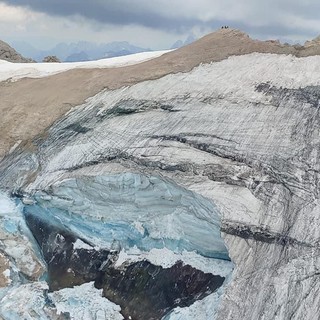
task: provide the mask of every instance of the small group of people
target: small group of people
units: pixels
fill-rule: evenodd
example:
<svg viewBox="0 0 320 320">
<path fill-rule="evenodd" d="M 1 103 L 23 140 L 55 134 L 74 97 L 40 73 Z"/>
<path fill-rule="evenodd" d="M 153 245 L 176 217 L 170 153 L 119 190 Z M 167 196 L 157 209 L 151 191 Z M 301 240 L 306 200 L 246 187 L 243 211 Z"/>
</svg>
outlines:
<svg viewBox="0 0 320 320">
<path fill-rule="evenodd" d="M 228 29 L 230 27 L 228 26 L 222 26 L 221 29 Z"/>
</svg>

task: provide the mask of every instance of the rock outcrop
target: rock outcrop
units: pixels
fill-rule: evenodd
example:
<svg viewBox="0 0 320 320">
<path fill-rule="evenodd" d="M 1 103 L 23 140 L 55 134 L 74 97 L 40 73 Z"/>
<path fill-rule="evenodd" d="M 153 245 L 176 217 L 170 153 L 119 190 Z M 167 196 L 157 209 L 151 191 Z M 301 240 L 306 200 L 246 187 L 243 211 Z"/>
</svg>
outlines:
<svg viewBox="0 0 320 320">
<path fill-rule="evenodd" d="M 20 54 L 14 49 L 6 43 L 0 40 L 0 60 L 5 60 L 9 62 L 24 63 L 33 62 L 33 60 L 24 57 Z"/>
<path fill-rule="evenodd" d="M 61 62 L 58 57 L 54 56 L 48 56 L 44 57 L 42 62 L 47 63 L 59 63 Z"/>
</svg>

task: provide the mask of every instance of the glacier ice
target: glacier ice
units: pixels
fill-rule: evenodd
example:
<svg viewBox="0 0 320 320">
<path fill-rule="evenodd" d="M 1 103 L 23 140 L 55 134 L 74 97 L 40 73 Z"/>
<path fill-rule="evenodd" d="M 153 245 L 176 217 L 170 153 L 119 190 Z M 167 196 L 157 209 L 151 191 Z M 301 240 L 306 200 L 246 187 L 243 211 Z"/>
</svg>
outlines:
<svg viewBox="0 0 320 320">
<path fill-rule="evenodd" d="M 120 307 L 102 297 L 102 290 L 96 289 L 92 283 L 88 283 L 72 288 L 68 288 L 53 292 L 48 292 L 48 286 L 46 282 L 35 282 L 27 284 L 23 284 L 19 286 L 12 287 L 0 301 L 0 317 L 7 320 L 19 320 L 23 319 L 34 320 L 60 320 L 65 319 L 76 320 L 81 319 L 110 320 L 120 320 L 124 318 L 120 313 Z"/>
<path fill-rule="evenodd" d="M 6 277 L 15 283 L 20 281 L 21 278 L 25 278 L 37 280 L 45 272 L 45 267 L 37 247 L 23 217 L 22 206 L 17 204 L 5 193 L 0 193 L 0 253 L 2 257 L 1 264 L 7 264 L 9 272 L 5 273 L 10 276 Z M 1 295 L 1 288 L 0 290 L 0 297 Z"/>
<path fill-rule="evenodd" d="M 125 318 L 120 314 L 121 308 L 119 306 L 102 297 L 102 290 L 96 289 L 94 286 L 93 281 L 82 285 L 63 289 L 48 294 L 48 295 L 56 307 L 58 315 L 64 313 L 69 314 L 71 320 L 85 319 L 106 320 L 120 320 Z"/>
<path fill-rule="evenodd" d="M 231 278 L 216 304 L 216 296 L 211 295 L 187 308 L 176 308 L 168 317 L 211 317 L 218 307 L 218 319 L 250 318 L 255 319 L 299 319 L 319 314 L 319 214 L 319 77 L 315 71 L 320 57 L 298 58 L 268 54 L 253 54 L 240 57 L 232 57 L 219 63 L 201 66 L 186 74 L 177 74 L 113 91 L 105 90 L 74 109 L 48 129 L 46 136 L 34 139 L 34 150 L 18 147 L 0 164 L 1 188 L 21 188 L 36 200 L 34 204 L 24 206 L 24 210 L 65 226 L 80 237 L 76 246 L 79 250 L 111 248 L 116 238 L 116 247 L 121 249 L 116 266 L 120 269 L 128 263 L 146 260 L 169 267 L 179 260 L 198 268 L 201 260 L 205 272 L 221 267 L 223 277 L 233 268 L 228 263 L 228 255 L 236 264 Z M 7 217 L 1 226 L 8 236 L 15 229 Z M 220 224 L 228 251 L 220 236 Z M 116 202 L 118 191 L 122 196 Z M 212 261 L 223 261 L 222 265 Z"/>
<path fill-rule="evenodd" d="M 104 250 L 115 251 L 117 255 L 114 262 L 116 268 L 125 270 L 131 266 L 138 266 L 148 260 L 151 264 L 179 272 L 179 263 L 183 262 L 184 266 L 190 265 L 197 270 L 219 276 L 223 279 L 231 274 L 233 266 L 228 256 L 228 252 L 220 235 L 220 220 L 218 207 L 211 201 L 179 185 L 167 178 L 146 174 L 125 172 L 117 174 L 106 174 L 64 179 L 30 195 L 23 194 L 22 199 L 13 201 L 7 196 L 3 196 L 4 219 L 3 228 L 8 234 L 13 234 L 23 226 L 26 230 L 27 237 L 31 239 L 30 248 L 40 250 L 36 253 L 42 256 L 39 261 L 44 267 L 43 258 L 48 264 L 48 274 L 41 278 L 48 281 L 49 285 L 54 292 L 47 295 L 45 285 L 35 282 L 27 285 L 17 282 L 3 293 L 3 297 L 10 296 L 12 300 L 19 297 L 19 288 L 27 294 L 34 290 L 39 293 L 36 299 L 23 307 L 17 315 L 12 311 L 13 305 L 4 298 L 0 312 L 6 319 L 15 319 L 29 314 L 34 307 L 39 318 L 58 316 L 68 311 L 71 317 L 75 303 L 78 307 L 74 314 L 81 314 L 82 319 L 93 313 L 93 319 L 98 319 L 112 312 L 94 305 L 91 311 L 85 311 L 83 294 L 94 294 L 88 284 L 76 285 L 72 288 L 59 289 L 70 275 L 80 276 L 86 269 L 82 267 L 80 273 L 76 273 L 71 269 L 65 275 L 61 275 L 61 283 L 52 282 L 56 274 L 49 262 L 50 254 L 58 253 L 56 257 L 52 256 L 53 261 L 60 261 L 59 252 L 71 246 L 63 243 L 69 237 L 74 254 L 79 254 L 89 263 L 88 257 L 95 259 L 103 258 Z M 34 224 L 39 221 L 38 228 L 42 229 L 45 224 L 44 233 L 48 232 L 48 242 L 43 244 L 37 235 L 32 236 L 26 226 L 25 218 L 30 229 L 34 233 L 30 223 L 30 216 Z M 208 312 L 214 313 L 221 295 L 214 292 L 209 300 L 204 300 Z M 26 260 L 28 255 L 22 254 L 17 246 L 10 251 L 19 255 Z M 98 271 L 94 271 L 89 265 L 91 275 L 86 278 L 93 280 Z M 113 262 L 106 260 L 101 266 L 102 270 Z M 185 309 L 176 308 L 175 314 L 184 314 Z M 101 298 L 107 304 L 113 305 L 107 298 Z M 122 319 L 117 306 L 114 312 Z M 18 219 L 18 224 L 13 223 L 15 215 Z M 44 314 L 36 308 L 44 309 Z M 77 266 L 72 262 L 72 268 Z M 54 240 L 54 232 L 57 232 Z"/>
<path fill-rule="evenodd" d="M 106 175 L 65 180 L 53 185 L 47 190 L 40 191 L 33 194 L 37 204 L 24 207 L 26 212 L 36 213 L 49 219 L 57 219 L 75 233 L 94 245 L 110 248 L 114 241 L 119 241 L 122 248 L 127 249 L 137 246 L 140 250 L 149 251 L 153 248 L 166 248 L 178 253 L 184 250 L 197 252 L 203 256 L 228 260 L 228 253 L 220 234 L 219 209 L 210 201 L 192 192 L 180 187 L 171 181 L 153 176 L 144 176 L 140 174 L 123 173 L 116 175 Z"/>
</svg>

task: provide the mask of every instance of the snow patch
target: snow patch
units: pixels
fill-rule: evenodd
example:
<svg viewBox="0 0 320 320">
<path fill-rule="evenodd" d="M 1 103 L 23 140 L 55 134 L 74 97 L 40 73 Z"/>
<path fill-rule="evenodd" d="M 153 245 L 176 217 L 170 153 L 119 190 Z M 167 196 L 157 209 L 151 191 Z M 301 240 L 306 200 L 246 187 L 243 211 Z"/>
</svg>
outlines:
<svg viewBox="0 0 320 320">
<path fill-rule="evenodd" d="M 220 301 L 222 295 L 224 291 L 225 285 L 220 288 L 215 292 L 201 300 L 194 302 L 191 306 L 182 308 L 180 307 L 175 308 L 171 313 L 163 318 L 163 320 L 178 320 L 195 319 L 193 320 L 202 319 L 208 319 L 212 320 L 216 319 L 216 316 Z"/>
<path fill-rule="evenodd" d="M 74 250 L 79 249 L 94 250 L 95 248 L 87 244 L 81 240 L 79 239 L 78 238 L 74 244 L 73 243 L 73 248 Z"/>
<path fill-rule="evenodd" d="M 6 269 L 6 270 L 2 272 L 2 273 L 7 280 L 7 283 L 10 284 L 11 284 L 12 280 L 10 279 L 11 273 L 10 269 Z"/>
<path fill-rule="evenodd" d="M 204 257 L 197 253 L 184 250 L 180 253 L 176 253 L 166 248 L 159 249 L 155 248 L 152 249 L 148 252 L 139 250 L 136 246 L 128 250 L 122 249 L 119 254 L 119 257 L 115 265 L 117 267 L 121 267 L 122 264 L 132 263 L 138 261 L 147 260 L 151 263 L 155 265 L 161 266 L 164 268 L 169 268 L 179 261 L 182 261 L 185 265 L 189 265 L 193 267 L 206 273 L 210 273 L 215 275 L 219 275 L 225 277 L 229 275 L 233 271 L 233 266 L 232 262 L 225 260 L 209 258 Z"/>
<path fill-rule="evenodd" d="M 91 61 L 80 62 L 64 63 L 13 63 L 2 60 L 0 60 L 0 81 L 10 80 L 14 81 L 24 77 L 39 78 L 59 73 L 73 69 L 104 68 L 111 68 L 127 66 L 136 64 L 156 58 L 170 51 L 171 50 L 165 50 L 163 51 L 145 52 L 124 56 Z"/>
</svg>

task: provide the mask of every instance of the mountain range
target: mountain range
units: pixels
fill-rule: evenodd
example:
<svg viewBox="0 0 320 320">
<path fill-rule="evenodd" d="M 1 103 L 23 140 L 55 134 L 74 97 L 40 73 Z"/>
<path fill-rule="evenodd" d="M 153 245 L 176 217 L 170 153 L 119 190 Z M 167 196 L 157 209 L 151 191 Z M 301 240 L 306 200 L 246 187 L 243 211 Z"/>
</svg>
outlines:
<svg viewBox="0 0 320 320">
<path fill-rule="evenodd" d="M 126 41 L 118 41 L 107 43 L 97 43 L 85 41 L 81 41 L 73 43 L 59 43 L 49 50 L 44 50 L 38 49 L 31 45 L 31 44 L 24 41 L 16 41 L 11 43 L 13 47 L 24 56 L 31 58 L 35 61 L 39 62 L 43 61 L 44 57 L 51 56 L 56 56 L 61 62 L 67 62 L 88 61 L 127 55 L 142 52 L 153 51 L 149 48 L 145 48 L 133 45 Z M 171 47 L 171 49 L 176 49 L 194 42 L 196 39 L 194 35 L 190 34 L 184 41 L 180 40 L 176 41 Z"/>
<path fill-rule="evenodd" d="M 59 43 L 49 50 L 40 50 L 25 42 L 12 42 L 15 49 L 23 55 L 31 58 L 38 62 L 42 61 L 45 56 L 57 56 L 62 61 L 69 62 L 82 61 L 95 60 L 104 58 L 120 56 L 142 52 L 152 51 L 148 48 L 144 48 L 133 45 L 125 41 L 119 41 L 103 44 L 98 44 L 93 42 L 81 41 L 74 43 Z"/>
<path fill-rule="evenodd" d="M 191 34 L 186 38 L 186 40 L 185 41 L 179 40 L 176 41 L 171 47 L 171 49 L 175 49 L 180 48 L 184 46 L 188 45 L 194 42 L 196 39 L 195 35 Z"/>
</svg>

